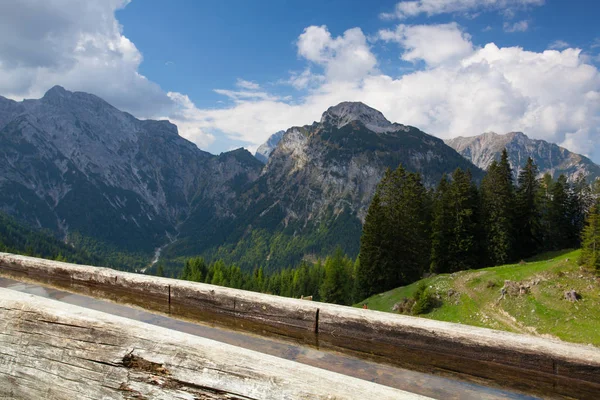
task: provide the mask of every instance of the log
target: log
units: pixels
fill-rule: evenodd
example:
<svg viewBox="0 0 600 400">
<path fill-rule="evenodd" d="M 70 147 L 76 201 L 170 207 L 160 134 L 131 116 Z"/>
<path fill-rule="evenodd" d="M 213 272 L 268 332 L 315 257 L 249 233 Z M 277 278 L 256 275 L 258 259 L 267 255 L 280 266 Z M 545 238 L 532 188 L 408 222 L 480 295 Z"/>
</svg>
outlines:
<svg viewBox="0 0 600 400">
<path fill-rule="evenodd" d="M 116 316 L 6 289 L 0 289 L 0 398 L 23 399 L 43 398 L 54 399 L 225 399 L 424 399 L 425 397 L 324 370 L 210 340 Z"/>
</svg>

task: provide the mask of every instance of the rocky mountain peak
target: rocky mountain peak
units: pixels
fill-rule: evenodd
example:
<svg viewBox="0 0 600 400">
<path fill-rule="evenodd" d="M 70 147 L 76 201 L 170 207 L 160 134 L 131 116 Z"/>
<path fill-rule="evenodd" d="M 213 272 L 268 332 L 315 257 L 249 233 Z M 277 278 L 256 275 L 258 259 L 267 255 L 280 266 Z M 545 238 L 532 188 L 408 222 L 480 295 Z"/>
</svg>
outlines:
<svg viewBox="0 0 600 400">
<path fill-rule="evenodd" d="M 354 121 L 361 121 L 366 127 L 372 131 L 380 133 L 397 130 L 394 124 L 387 120 L 381 112 L 361 102 L 343 102 L 335 106 L 331 107 L 323 113 L 321 120 L 321 124 L 329 124 L 340 128 Z"/>
<path fill-rule="evenodd" d="M 280 141 L 285 133 L 286 132 L 282 130 L 277 132 L 270 136 L 266 142 L 259 146 L 255 153 L 255 157 L 261 162 L 266 163 L 270 155 L 277 146 Z"/>
<path fill-rule="evenodd" d="M 73 93 L 66 90 L 63 86 L 55 85 L 47 91 L 41 100 L 47 103 L 60 103 L 66 100 Z"/>
</svg>

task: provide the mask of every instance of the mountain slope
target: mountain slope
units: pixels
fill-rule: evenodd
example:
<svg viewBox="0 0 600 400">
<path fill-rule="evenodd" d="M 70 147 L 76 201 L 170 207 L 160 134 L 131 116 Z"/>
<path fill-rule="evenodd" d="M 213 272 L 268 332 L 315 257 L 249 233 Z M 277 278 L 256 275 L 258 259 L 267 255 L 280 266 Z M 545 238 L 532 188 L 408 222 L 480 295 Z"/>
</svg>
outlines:
<svg viewBox="0 0 600 400">
<path fill-rule="evenodd" d="M 269 158 L 259 179 L 240 192 L 234 214 L 229 220 L 213 222 L 192 216 L 181 228 L 181 239 L 166 251 L 172 256 L 203 253 L 211 257 L 221 257 L 231 262 L 241 262 L 243 266 L 250 267 L 266 264 L 269 269 L 276 269 L 299 263 L 299 259 L 330 253 L 339 245 L 350 255 L 357 255 L 362 225 L 366 211 L 376 188 L 386 168 L 395 168 L 401 163 L 409 170 L 423 173 L 424 182 L 431 187 L 436 184 L 444 173 L 451 173 L 458 167 L 472 170 L 476 179 L 482 178 L 482 172 L 440 140 L 415 128 L 389 122 L 380 112 L 360 103 L 342 103 L 325 111 L 320 122 L 288 129 Z M 194 241 L 185 238 L 200 238 Z"/>
<path fill-rule="evenodd" d="M 555 179 L 562 174 L 566 175 L 569 180 L 573 181 L 580 175 L 586 176 L 590 182 L 600 177 L 600 167 L 584 156 L 573 153 L 555 144 L 541 140 L 531 139 L 521 132 L 513 132 L 502 135 L 490 132 L 478 136 L 470 137 L 459 137 L 445 141 L 446 143 L 476 165 L 485 170 L 493 160 L 499 160 L 502 150 L 506 147 L 511 165 L 516 176 L 521 168 L 530 156 L 538 166 L 541 176 L 547 172 L 551 174 Z"/>
<path fill-rule="evenodd" d="M 430 312 L 421 316 L 433 319 L 536 335 L 549 335 L 572 342 L 589 343 L 600 347 L 600 332 L 597 328 L 600 324 L 600 294 L 597 289 L 597 278 L 593 272 L 578 266 L 579 251 L 564 251 L 544 254 L 524 263 L 433 276 L 407 286 L 376 295 L 360 302 L 357 307 L 367 302 L 369 309 L 393 312 L 394 305 L 406 298 L 412 298 L 420 285 L 424 286 L 441 303 Z M 574 290 L 581 296 L 581 300 L 574 303 L 565 299 L 564 292 Z M 519 295 L 520 286 L 527 292 Z M 503 286 L 507 294 L 501 299 Z"/>
<path fill-rule="evenodd" d="M 60 241 L 50 231 L 37 230 L 19 222 L 13 218 L 1 212 L 0 213 L 0 252 L 6 252 L 50 259 L 54 259 L 76 263 L 92 265 L 111 265 L 104 260 L 98 257 L 68 245 Z"/>
<path fill-rule="evenodd" d="M 214 156 L 198 149 L 195 145 L 179 136 L 176 127 L 167 121 L 138 120 L 129 114 L 118 110 L 94 95 L 78 92 L 72 93 L 58 86 L 49 90 L 42 99 L 16 102 L 0 97 L 0 209 L 35 226 L 47 228 L 66 238 L 75 233 L 96 239 L 111 248 L 147 253 L 167 241 L 167 235 L 176 235 L 178 225 L 188 217 L 195 204 L 204 199 L 230 197 L 228 189 L 232 180 L 236 184 L 257 178 L 262 166 L 248 152 L 248 157 Z M 225 202 L 217 213 L 228 214 Z"/>
</svg>

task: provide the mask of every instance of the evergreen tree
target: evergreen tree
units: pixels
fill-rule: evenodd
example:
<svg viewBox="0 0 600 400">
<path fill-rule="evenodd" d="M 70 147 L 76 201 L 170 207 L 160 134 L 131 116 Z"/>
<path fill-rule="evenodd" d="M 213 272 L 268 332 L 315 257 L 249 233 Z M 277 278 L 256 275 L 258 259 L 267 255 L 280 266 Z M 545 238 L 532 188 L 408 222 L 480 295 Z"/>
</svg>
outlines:
<svg viewBox="0 0 600 400">
<path fill-rule="evenodd" d="M 540 182 L 538 194 L 540 217 L 540 238 L 541 246 L 540 250 L 548 250 L 552 249 L 551 238 L 551 234 L 552 224 L 550 218 L 550 206 L 552 199 L 552 193 L 554 182 L 552 177 L 549 173 L 545 173 Z"/>
<path fill-rule="evenodd" d="M 600 202 L 597 202 L 592 208 L 587 218 L 585 227 L 582 234 L 582 242 L 581 263 L 589 267 L 600 270 Z"/>
<path fill-rule="evenodd" d="M 386 260 L 384 256 L 385 216 L 380 201 L 379 188 L 373 198 L 367 213 L 363 227 L 359 258 L 359 264 L 356 273 L 356 294 L 357 298 L 362 299 L 366 298 L 373 294 L 383 291 L 386 278 L 384 274 Z"/>
<path fill-rule="evenodd" d="M 450 249 L 453 233 L 453 228 L 451 212 L 451 199 L 450 184 L 446 175 L 444 174 L 435 192 L 434 196 L 432 213 L 431 242 L 432 249 L 431 252 L 431 260 L 430 271 L 434 273 L 445 273 L 450 271 Z"/>
<path fill-rule="evenodd" d="M 570 189 L 566 177 L 562 174 L 552 186 L 551 195 L 551 199 L 548 205 L 549 232 L 548 233 L 550 248 L 554 250 L 564 249 L 570 247 L 572 227 L 570 213 L 570 204 L 571 198 L 569 193 Z"/>
<path fill-rule="evenodd" d="M 448 272 L 454 272 L 467 269 L 480 268 L 482 265 L 482 257 L 480 240 L 481 237 L 479 203 L 479 195 L 478 190 L 472 179 L 470 171 L 465 172 L 458 168 L 453 174 L 453 179 L 450 186 L 450 205 L 452 220 L 452 234 L 449 249 L 449 261 Z"/>
<path fill-rule="evenodd" d="M 581 233 L 585 227 L 586 216 L 587 216 L 594 204 L 592 189 L 591 185 L 589 185 L 584 175 L 579 175 L 575 181 L 571 186 L 569 203 L 568 204 L 568 212 L 571 222 L 571 226 L 569 238 L 569 247 L 578 248 L 581 244 Z"/>
<path fill-rule="evenodd" d="M 368 211 L 361 240 L 361 249 L 357 275 L 357 295 L 361 298 L 418 280 L 429 265 L 430 247 L 430 232 L 431 202 L 427 191 L 423 185 L 419 174 L 406 172 L 400 165 L 395 171 L 387 171 L 379 185 L 375 196 Z"/>
<path fill-rule="evenodd" d="M 353 282 L 351 278 L 353 266 L 351 260 L 345 257 L 340 247 L 338 247 L 333 256 L 326 259 L 325 266 L 325 278 L 320 289 L 320 296 L 322 301 L 337 304 L 352 304 L 352 294 Z"/>
<path fill-rule="evenodd" d="M 502 265 L 515 259 L 514 245 L 515 241 L 515 217 L 514 213 L 515 197 L 511 170 L 506 149 L 504 149 L 499 163 L 495 161 L 492 162 L 482 183 L 482 201 L 483 225 L 485 229 L 486 247 L 488 260 L 493 265 Z"/>
<path fill-rule="evenodd" d="M 537 253 L 540 249 L 542 245 L 541 224 L 542 217 L 540 207 L 540 183 L 537 177 L 538 169 L 532 158 L 529 157 L 525 166 L 518 176 L 518 186 L 516 194 L 516 246 L 517 256 L 522 259 L 529 257 Z"/>
<path fill-rule="evenodd" d="M 427 192 L 422 183 L 420 175 L 416 173 L 407 173 L 401 165 L 391 174 L 391 179 L 383 185 L 381 196 L 385 216 L 384 231 L 383 271 L 385 280 L 384 291 L 406 284 L 411 283 L 421 278 L 424 271 L 428 269 L 430 262 L 430 229 L 431 207 Z"/>
</svg>

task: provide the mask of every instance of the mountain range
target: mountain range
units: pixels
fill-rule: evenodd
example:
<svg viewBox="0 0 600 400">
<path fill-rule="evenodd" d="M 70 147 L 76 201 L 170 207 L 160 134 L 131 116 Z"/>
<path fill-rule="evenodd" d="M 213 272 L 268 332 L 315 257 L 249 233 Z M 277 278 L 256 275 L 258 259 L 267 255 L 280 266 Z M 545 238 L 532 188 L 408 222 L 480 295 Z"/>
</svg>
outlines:
<svg viewBox="0 0 600 400">
<path fill-rule="evenodd" d="M 362 103 L 345 102 L 325 110 L 320 121 L 278 132 L 253 155 L 242 149 L 215 155 L 202 151 L 178 134 L 177 127 L 167 121 L 141 120 L 118 110 L 94 95 L 68 91 L 56 85 L 40 99 L 17 102 L 0 97 L 0 210 L 33 226 L 50 230 L 66 242 L 93 250 L 125 252 L 141 255 L 140 265 L 118 264 L 120 268 L 137 268 L 149 263 L 158 248 L 164 260 L 177 263 L 190 256 L 202 255 L 210 259 L 221 258 L 249 269 L 260 265 L 272 270 L 294 265 L 303 259 L 311 260 L 340 246 L 347 254 L 355 256 L 358 251 L 362 224 L 373 193 L 385 170 L 403 164 L 407 170 L 422 172 L 424 184 L 433 188 L 444 174 L 450 174 L 458 167 L 470 171 L 476 180 L 481 180 L 487 163 L 496 156 L 500 140 L 461 138 L 447 143 L 416 128 L 388 121 L 382 113 Z M 520 165 L 527 154 L 536 154 L 542 170 L 552 167 L 554 171 L 582 171 L 594 176 L 597 166 L 587 159 L 545 142 L 535 151 L 526 146 L 517 150 L 507 141 L 513 165 Z"/>
<path fill-rule="evenodd" d="M 502 150 L 506 148 L 509 156 L 509 160 L 515 176 L 525 164 L 528 158 L 531 157 L 539 169 L 540 176 L 548 172 L 555 180 L 563 173 L 570 181 L 574 181 L 580 176 L 585 176 L 590 183 L 600 176 L 600 166 L 592 162 L 589 158 L 572 152 L 555 144 L 542 140 L 531 139 L 522 132 L 511 132 L 503 135 L 492 132 L 488 132 L 477 136 L 469 137 L 457 137 L 446 141 L 446 143 L 477 166 L 486 170 L 493 160 L 499 161 Z"/>
</svg>

